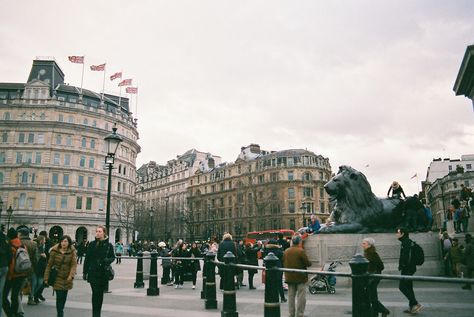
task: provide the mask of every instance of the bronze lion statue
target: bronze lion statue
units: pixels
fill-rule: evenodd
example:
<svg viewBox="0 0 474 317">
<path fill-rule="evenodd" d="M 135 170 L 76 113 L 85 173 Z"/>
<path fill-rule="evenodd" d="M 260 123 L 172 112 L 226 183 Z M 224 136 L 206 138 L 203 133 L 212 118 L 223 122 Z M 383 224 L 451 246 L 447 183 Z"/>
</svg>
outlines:
<svg viewBox="0 0 474 317">
<path fill-rule="evenodd" d="M 391 230 L 398 226 L 403 224 L 405 211 L 402 207 L 403 205 L 399 199 L 379 199 L 372 192 L 371 187 L 364 174 L 349 166 L 344 165 L 339 167 L 339 171 L 324 187 L 330 197 L 330 201 L 335 203 L 330 219 L 334 224 L 325 228 L 322 232 L 383 232 Z"/>
</svg>

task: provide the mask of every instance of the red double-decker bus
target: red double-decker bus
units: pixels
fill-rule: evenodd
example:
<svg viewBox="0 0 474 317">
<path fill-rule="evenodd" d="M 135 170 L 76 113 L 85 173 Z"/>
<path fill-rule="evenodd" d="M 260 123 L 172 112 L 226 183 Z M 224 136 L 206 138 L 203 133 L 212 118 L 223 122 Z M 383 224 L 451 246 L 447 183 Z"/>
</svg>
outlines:
<svg viewBox="0 0 474 317">
<path fill-rule="evenodd" d="M 288 240 L 290 240 L 293 235 L 294 235 L 294 231 L 290 229 L 277 229 L 275 230 L 270 230 L 258 231 L 248 232 L 244 240 L 245 244 L 250 242 L 250 243 L 254 244 L 258 241 L 263 241 L 261 242 L 265 243 L 272 239 L 276 239 L 277 240 L 280 233 L 282 233 L 284 238 Z"/>
</svg>

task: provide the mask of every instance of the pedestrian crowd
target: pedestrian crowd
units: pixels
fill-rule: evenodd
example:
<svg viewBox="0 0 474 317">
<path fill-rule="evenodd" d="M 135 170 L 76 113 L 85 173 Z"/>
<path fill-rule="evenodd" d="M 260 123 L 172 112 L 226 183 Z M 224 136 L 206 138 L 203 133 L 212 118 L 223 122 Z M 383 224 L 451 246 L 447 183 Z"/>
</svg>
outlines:
<svg viewBox="0 0 474 317">
<path fill-rule="evenodd" d="M 58 238 L 54 244 L 47 236 L 46 230 L 41 232 L 32 239 L 30 229 L 24 226 L 17 228 L 9 228 L 6 236 L 1 225 L 0 236 L 0 298 L 2 298 L 2 309 L 0 309 L 0 317 L 5 313 L 7 317 L 17 317 L 24 316 L 23 301 L 23 296 L 28 296 L 27 305 L 38 305 L 46 300 L 43 295 L 44 289 L 51 287 L 56 300 L 56 317 L 63 317 L 68 294 L 72 288 L 77 266 L 84 259 L 83 278 L 90 283 L 92 291 L 92 317 L 100 317 L 102 307 L 103 295 L 108 286 L 107 269 L 115 259 L 113 247 L 108 241 L 105 227 L 99 225 L 96 230 L 96 239 L 87 245 L 80 243 L 77 249 L 72 240 L 67 234 Z"/>
</svg>

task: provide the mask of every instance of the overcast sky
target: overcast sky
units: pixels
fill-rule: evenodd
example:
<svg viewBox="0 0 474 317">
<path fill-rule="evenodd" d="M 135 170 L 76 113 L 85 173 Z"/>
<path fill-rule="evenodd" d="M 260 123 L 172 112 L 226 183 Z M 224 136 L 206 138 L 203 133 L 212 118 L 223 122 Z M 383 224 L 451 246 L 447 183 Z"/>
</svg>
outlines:
<svg viewBox="0 0 474 317">
<path fill-rule="evenodd" d="M 235 160 L 242 146 L 257 142 L 265 150 L 305 148 L 329 158 L 334 173 L 342 165 L 350 165 L 364 172 L 377 195 L 384 196 L 392 180 L 398 180 L 408 194 L 415 194 L 419 185 L 411 177 L 416 173 L 420 182 L 425 179 L 427 167 L 433 158 L 459 158 L 463 154 L 474 153 L 474 114 L 470 99 L 455 96 L 452 90 L 466 47 L 474 42 L 474 1 L 341 1 L 214 0 L 166 1 L 13 1 L 0 0 L 5 10 L 0 23 L 0 82 L 26 82 L 32 61 L 37 56 L 54 56 L 65 73 L 67 83 L 80 86 L 82 67 L 67 61 L 67 55 L 86 55 L 86 66 L 107 62 L 107 75 L 120 70 L 138 86 L 138 126 L 142 151 L 138 156 L 137 167 L 151 160 L 162 164 L 192 148 L 218 155 L 228 162 Z M 102 88 L 102 73 L 85 71 L 84 87 L 99 92 Z M 106 90 L 118 93 L 116 82 L 107 81 Z"/>
</svg>

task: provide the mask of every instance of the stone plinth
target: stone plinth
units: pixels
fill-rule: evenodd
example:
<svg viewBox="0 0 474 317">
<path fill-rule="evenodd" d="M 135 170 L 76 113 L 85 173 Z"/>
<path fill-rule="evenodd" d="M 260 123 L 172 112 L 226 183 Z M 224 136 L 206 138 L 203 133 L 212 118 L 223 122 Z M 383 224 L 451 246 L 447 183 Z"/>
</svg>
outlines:
<svg viewBox="0 0 474 317">
<path fill-rule="evenodd" d="M 374 239 L 376 248 L 385 266 L 384 274 L 399 274 L 398 267 L 398 262 L 400 251 L 400 243 L 394 233 L 376 233 L 372 234 L 322 234 L 309 236 L 305 241 L 305 249 L 309 258 L 313 264 L 311 270 L 317 270 L 322 268 L 324 264 L 337 260 L 343 262 L 342 266 L 337 267 L 337 271 L 344 272 L 351 272 L 348 263 L 355 253 L 363 253 L 361 245 L 362 239 L 366 237 L 370 237 Z M 440 243 L 438 239 L 438 234 L 433 232 L 415 233 L 410 234 L 410 238 L 416 242 L 423 248 L 425 255 L 425 262 L 422 266 L 418 266 L 416 275 L 420 275 L 439 276 L 442 271 L 442 266 L 440 250 Z"/>
</svg>

